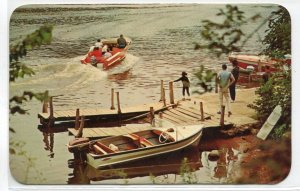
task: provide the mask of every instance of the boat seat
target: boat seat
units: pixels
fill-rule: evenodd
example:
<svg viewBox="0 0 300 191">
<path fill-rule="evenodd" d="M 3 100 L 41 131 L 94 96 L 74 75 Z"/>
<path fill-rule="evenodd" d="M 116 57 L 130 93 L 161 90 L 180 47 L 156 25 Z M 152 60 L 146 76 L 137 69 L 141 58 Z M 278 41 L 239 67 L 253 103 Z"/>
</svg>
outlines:
<svg viewBox="0 0 300 191">
<path fill-rule="evenodd" d="M 100 148 L 106 152 L 106 154 L 109 153 L 115 153 L 115 151 L 114 151 L 102 143 L 100 142 L 96 142 L 96 145 L 100 147 Z"/>
<path fill-rule="evenodd" d="M 129 134 L 132 136 L 136 138 L 136 140 L 138 140 L 140 144 L 141 144 L 146 147 L 154 146 L 154 144 L 150 142 L 150 141 L 143 137 L 141 137 L 138 135 L 131 133 L 133 134 Z"/>
<path fill-rule="evenodd" d="M 107 154 L 107 152 L 105 151 L 97 145 L 95 143 L 93 146 L 94 151 L 98 154 Z"/>
</svg>

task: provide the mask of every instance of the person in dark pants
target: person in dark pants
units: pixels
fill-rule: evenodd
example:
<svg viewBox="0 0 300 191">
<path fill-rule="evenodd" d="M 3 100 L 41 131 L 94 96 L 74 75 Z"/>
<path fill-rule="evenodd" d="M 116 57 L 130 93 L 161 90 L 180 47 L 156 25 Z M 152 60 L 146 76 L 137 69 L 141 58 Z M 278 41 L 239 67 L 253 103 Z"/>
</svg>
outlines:
<svg viewBox="0 0 300 191">
<path fill-rule="evenodd" d="M 239 76 L 239 69 L 237 60 L 233 60 L 232 62 L 233 68 L 231 72 L 235 80 L 235 82 L 230 85 L 229 88 L 231 100 L 231 102 L 234 102 L 236 97 L 236 84 L 238 80 Z"/>
<path fill-rule="evenodd" d="M 187 73 L 186 72 L 182 72 L 182 77 L 181 77 L 173 82 L 183 81 L 182 82 L 183 86 L 182 91 L 183 96 L 183 100 L 185 100 L 185 93 L 186 91 L 189 98 L 190 96 L 189 90 L 190 84 L 190 82 L 187 76 Z"/>
</svg>

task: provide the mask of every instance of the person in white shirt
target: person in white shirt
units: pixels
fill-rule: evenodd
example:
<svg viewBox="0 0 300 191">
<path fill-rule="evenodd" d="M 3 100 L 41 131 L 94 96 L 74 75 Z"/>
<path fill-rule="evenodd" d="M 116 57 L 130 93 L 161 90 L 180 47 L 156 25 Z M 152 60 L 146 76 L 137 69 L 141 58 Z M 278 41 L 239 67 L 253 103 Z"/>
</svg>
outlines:
<svg viewBox="0 0 300 191">
<path fill-rule="evenodd" d="M 96 43 L 95 42 L 95 47 L 99 47 L 99 49 L 102 49 L 103 45 L 103 42 L 102 44 L 101 39 L 98 39 Z"/>
<path fill-rule="evenodd" d="M 104 55 L 108 50 L 108 46 L 106 45 L 104 45 L 102 49 L 102 55 Z"/>
<path fill-rule="evenodd" d="M 103 56 L 105 57 L 103 58 L 108 58 L 112 56 L 112 54 L 108 48 L 107 50 Z"/>
</svg>

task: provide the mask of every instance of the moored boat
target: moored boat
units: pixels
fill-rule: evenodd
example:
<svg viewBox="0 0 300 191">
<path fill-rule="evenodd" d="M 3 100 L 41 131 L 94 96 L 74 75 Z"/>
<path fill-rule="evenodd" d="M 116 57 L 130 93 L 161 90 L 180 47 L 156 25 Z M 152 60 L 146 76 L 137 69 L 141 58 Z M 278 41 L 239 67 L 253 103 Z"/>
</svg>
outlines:
<svg viewBox="0 0 300 191">
<path fill-rule="evenodd" d="M 270 72 L 278 71 L 279 69 L 276 65 L 277 63 L 282 62 L 283 62 L 290 65 L 291 61 L 290 57 L 285 58 L 287 59 L 281 60 L 277 59 L 273 59 L 264 55 L 259 55 L 245 54 L 233 52 L 228 56 L 229 60 L 230 61 L 237 60 L 238 64 L 239 67 L 246 70 L 252 67 L 255 72 L 262 72 L 267 67 Z"/>
<path fill-rule="evenodd" d="M 202 134 L 203 125 L 193 125 L 189 126 L 166 128 L 155 128 L 143 131 L 117 136 L 110 137 L 88 142 L 90 143 L 81 143 L 78 145 L 70 143 L 68 146 L 69 151 L 74 151 L 77 147 L 80 151 L 84 145 L 88 145 L 88 148 L 86 152 L 87 158 L 87 163 L 97 169 L 112 165 L 136 160 L 148 157 L 166 153 L 171 152 L 185 148 L 194 145 L 198 145 Z"/>
<path fill-rule="evenodd" d="M 81 61 L 82 64 L 91 64 L 95 66 L 100 65 L 104 68 L 102 69 L 107 70 L 121 63 L 125 59 L 126 55 L 131 43 L 131 39 L 127 37 L 125 37 L 127 44 L 124 48 L 118 48 L 117 45 L 118 45 L 117 40 L 119 38 L 102 39 L 101 41 L 103 44 L 103 46 L 107 46 L 111 51 L 110 50 L 111 55 L 108 57 L 102 55 L 102 50 L 98 49 L 94 46 L 90 47 L 89 51 L 88 52 Z"/>
</svg>

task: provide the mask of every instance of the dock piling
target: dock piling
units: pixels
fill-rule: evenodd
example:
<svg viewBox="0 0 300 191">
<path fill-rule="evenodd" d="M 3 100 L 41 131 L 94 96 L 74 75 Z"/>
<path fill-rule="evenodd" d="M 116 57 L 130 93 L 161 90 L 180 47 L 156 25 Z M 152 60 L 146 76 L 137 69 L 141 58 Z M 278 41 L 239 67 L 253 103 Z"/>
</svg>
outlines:
<svg viewBox="0 0 300 191">
<path fill-rule="evenodd" d="M 118 114 L 119 113 L 120 115 L 121 111 L 120 104 L 119 92 L 116 92 L 117 98 Z"/>
<path fill-rule="evenodd" d="M 201 121 L 204 121 L 204 115 L 203 106 L 203 102 L 200 102 L 200 109 L 201 117 Z"/>
<path fill-rule="evenodd" d="M 112 87 L 111 92 L 111 108 L 109 109 L 114 110 L 115 109 L 114 104 L 114 90 Z"/>
<path fill-rule="evenodd" d="M 42 113 L 48 113 L 48 103 L 44 100 L 42 108 Z"/>
<path fill-rule="evenodd" d="M 80 113 L 79 108 L 77 108 L 76 111 L 75 125 L 75 128 L 77 131 L 80 125 L 79 123 Z"/>
<path fill-rule="evenodd" d="M 170 104 L 174 104 L 174 97 L 173 86 L 173 82 L 171 82 L 173 81 L 169 82 L 169 86 L 170 96 Z"/>
<path fill-rule="evenodd" d="M 50 111 L 49 120 L 48 127 L 53 127 L 55 122 L 54 114 L 53 101 L 53 97 L 50 97 L 49 102 L 50 107 Z"/>
<path fill-rule="evenodd" d="M 155 118 L 154 108 L 152 107 L 150 107 L 150 113 L 149 111 L 150 119 L 150 123 L 153 127 L 155 125 L 155 121 L 154 116 Z"/>
<path fill-rule="evenodd" d="M 74 137 L 78 138 L 81 138 L 83 134 L 83 130 L 85 123 L 85 116 L 82 116 L 80 121 L 80 125 L 77 135 Z"/>
<path fill-rule="evenodd" d="M 50 110 L 50 114 L 49 118 L 53 118 L 53 112 L 54 114 L 53 105 L 53 97 L 50 97 L 49 100 Z"/>
<path fill-rule="evenodd" d="M 163 85 L 164 87 L 163 81 L 162 79 L 161 82 L 161 96 L 160 101 L 164 101 L 164 88 Z"/>
<path fill-rule="evenodd" d="M 166 107 L 166 101 L 165 92 L 165 88 L 163 88 L 162 91 L 163 95 L 163 99 L 164 107 Z"/>
<path fill-rule="evenodd" d="M 225 110 L 225 106 L 223 105 L 222 104 L 221 111 L 220 124 L 222 128 L 224 126 L 224 122 Z"/>
</svg>

